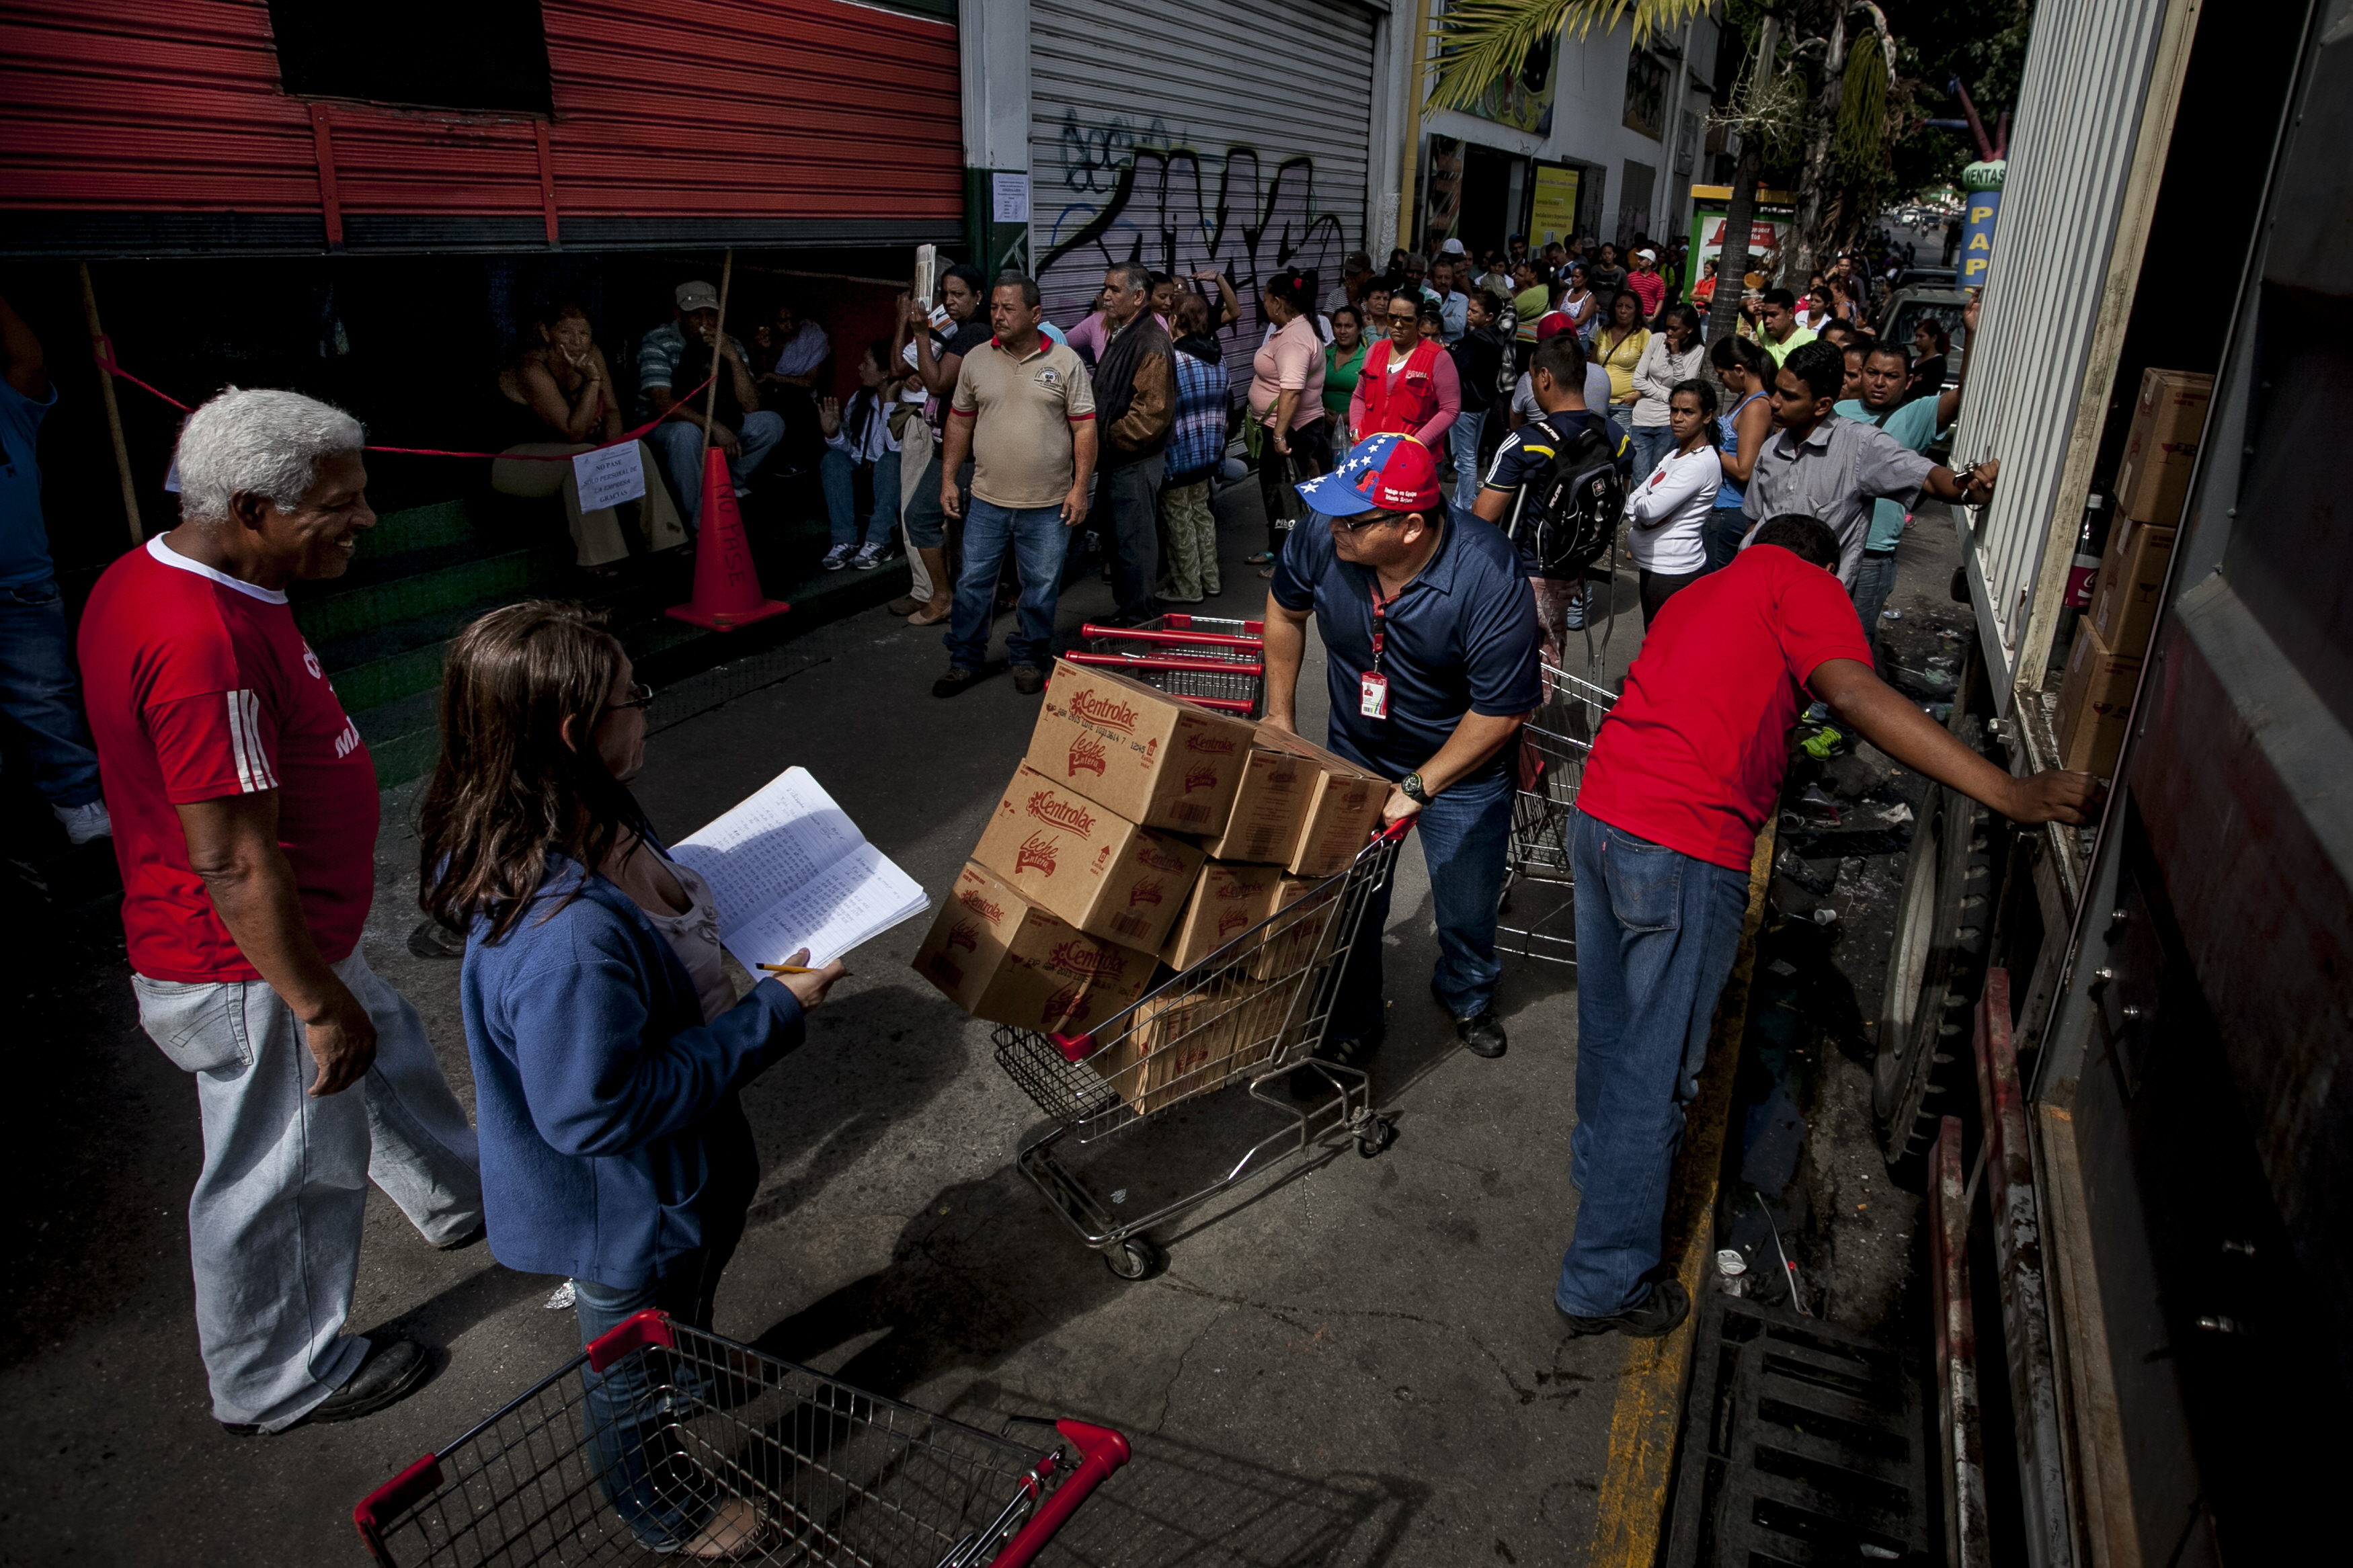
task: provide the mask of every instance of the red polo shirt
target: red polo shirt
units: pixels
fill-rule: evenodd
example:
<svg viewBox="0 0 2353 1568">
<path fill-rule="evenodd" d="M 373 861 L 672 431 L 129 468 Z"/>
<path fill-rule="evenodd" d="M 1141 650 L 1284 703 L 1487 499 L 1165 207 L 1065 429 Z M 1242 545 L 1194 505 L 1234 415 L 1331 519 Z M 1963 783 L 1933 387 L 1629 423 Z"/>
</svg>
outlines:
<svg viewBox="0 0 2353 1568">
<path fill-rule="evenodd" d="M 1809 700 L 1805 685 L 1817 667 L 1834 658 L 1873 662 L 1853 605 L 1837 577 L 1776 545 L 1751 545 L 1725 569 L 1703 577 L 1669 598 L 1650 628 L 1620 698 L 1598 733 L 1578 795 L 1578 807 L 1605 824 L 1703 860 L 1743 872 L 1749 868 L 1757 834 L 1774 808 L 1788 764 L 1788 731 Z"/>
<path fill-rule="evenodd" d="M 322 956 L 337 963 L 356 948 L 371 901 L 379 801 L 370 754 L 297 626 L 285 595 L 228 576 L 174 552 L 160 537 L 119 559 L 97 583 L 78 636 L 85 696 L 125 891 L 122 911 L 131 968 L 150 979 L 185 983 L 259 979 L 220 920 L 203 881 L 192 870 L 176 805 L 265 791 L 278 793 L 280 844 L 293 871 L 301 910 Z"/>
</svg>

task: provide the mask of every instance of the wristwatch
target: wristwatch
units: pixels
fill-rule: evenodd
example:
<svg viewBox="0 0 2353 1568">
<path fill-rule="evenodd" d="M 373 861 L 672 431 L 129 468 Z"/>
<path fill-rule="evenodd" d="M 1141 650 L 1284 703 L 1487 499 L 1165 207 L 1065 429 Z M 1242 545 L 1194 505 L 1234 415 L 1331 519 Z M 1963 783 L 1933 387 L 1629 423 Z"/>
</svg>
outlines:
<svg viewBox="0 0 2353 1568">
<path fill-rule="evenodd" d="M 1409 798 L 1420 805 L 1427 805 L 1431 798 L 1419 772 L 1415 771 L 1408 773 L 1399 783 L 1398 786 Z"/>
</svg>

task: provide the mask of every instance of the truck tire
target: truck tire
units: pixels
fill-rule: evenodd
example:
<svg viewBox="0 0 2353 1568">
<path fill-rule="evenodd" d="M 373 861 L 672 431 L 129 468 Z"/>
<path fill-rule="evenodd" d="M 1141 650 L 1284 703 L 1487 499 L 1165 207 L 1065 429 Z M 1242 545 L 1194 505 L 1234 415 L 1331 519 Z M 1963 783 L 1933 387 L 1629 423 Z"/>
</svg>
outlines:
<svg viewBox="0 0 2353 1568">
<path fill-rule="evenodd" d="M 1900 1182 L 1915 1187 L 1925 1175 L 1926 1155 L 1941 1117 L 1973 1110 L 1973 1014 L 1981 992 L 1994 908 L 1995 866 L 1992 826 L 1987 808 L 1950 787 L 1935 786 L 1926 800 L 1910 850 L 1889 961 L 1873 1083 L 1874 1121 L 1885 1163 Z M 1973 750 L 1981 750 L 1982 721 L 1971 714 L 1957 729 L 1957 737 Z"/>
</svg>

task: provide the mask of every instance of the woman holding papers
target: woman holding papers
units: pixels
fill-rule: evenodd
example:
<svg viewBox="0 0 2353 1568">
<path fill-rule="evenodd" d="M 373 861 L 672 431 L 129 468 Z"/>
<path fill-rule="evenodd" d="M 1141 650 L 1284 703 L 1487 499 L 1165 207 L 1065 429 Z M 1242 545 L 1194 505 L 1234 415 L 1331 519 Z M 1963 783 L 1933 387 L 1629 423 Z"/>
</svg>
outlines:
<svg viewBox="0 0 2353 1568">
<path fill-rule="evenodd" d="M 845 973 L 839 963 L 759 983 L 739 1004 L 720 966 L 716 914 L 702 879 L 670 860 L 626 785 L 642 764 L 649 693 L 601 620 L 575 605 L 540 601 L 494 610 L 465 629 L 451 646 L 441 696 L 441 755 L 421 810 L 423 907 L 448 926 L 470 929 L 460 993 L 476 1086 L 490 1248 L 510 1268 L 571 1278 L 583 1343 L 648 1306 L 708 1328 L 716 1284 L 740 1237 L 758 1176 L 754 1138 L 736 1098 L 744 1086 L 803 1041 L 803 1016 Z M 747 1503 L 701 1503 L 690 1467 L 663 1461 L 649 1411 L 642 1444 L 619 1440 L 613 1425 L 643 1398 L 644 1373 L 626 1360 L 601 1376 L 584 1372 L 608 1500 L 650 1549 L 703 1559 L 728 1558 L 757 1545 L 764 1525 Z"/>
</svg>

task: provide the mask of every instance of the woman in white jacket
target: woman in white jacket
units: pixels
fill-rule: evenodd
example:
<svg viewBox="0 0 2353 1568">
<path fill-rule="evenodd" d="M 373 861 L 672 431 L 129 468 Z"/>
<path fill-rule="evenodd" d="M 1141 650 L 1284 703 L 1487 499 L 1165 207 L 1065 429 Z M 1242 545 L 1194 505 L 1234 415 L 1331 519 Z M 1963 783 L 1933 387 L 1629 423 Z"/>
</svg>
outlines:
<svg viewBox="0 0 2353 1568">
<path fill-rule="evenodd" d="M 1716 392 L 1709 382 L 1694 376 L 1673 386 L 1669 394 L 1669 430 L 1673 444 L 1629 497 L 1626 508 L 1630 551 L 1639 569 L 1640 596 L 1646 632 L 1666 599 L 1705 573 L 1704 531 L 1721 479 L 1720 458 L 1716 448 Z"/>
<path fill-rule="evenodd" d="M 1705 371 L 1706 350 L 1697 315 L 1689 305 L 1678 303 L 1665 310 L 1663 331 L 1651 337 L 1631 376 L 1637 398 L 1630 420 L 1635 473 L 1648 472 L 1676 443 L 1670 432 L 1669 396 L 1680 384 L 1702 376 Z"/>
</svg>

